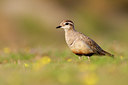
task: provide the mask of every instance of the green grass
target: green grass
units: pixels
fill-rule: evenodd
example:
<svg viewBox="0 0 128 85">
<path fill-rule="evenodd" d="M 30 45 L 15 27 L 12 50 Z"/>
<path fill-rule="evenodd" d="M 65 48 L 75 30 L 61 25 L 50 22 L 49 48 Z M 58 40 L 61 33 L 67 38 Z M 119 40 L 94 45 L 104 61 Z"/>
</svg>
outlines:
<svg viewBox="0 0 128 85">
<path fill-rule="evenodd" d="M 7 52 L 1 52 L 0 59 L 0 85 L 127 85 L 128 73 L 128 57 L 127 53 L 123 53 L 123 56 L 119 55 L 120 54 L 115 53 L 116 55 L 114 59 L 110 57 L 106 56 L 98 57 L 100 56 L 92 56 L 91 58 L 91 62 L 88 62 L 86 57 L 83 57 L 82 60 L 79 60 L 77 56 L 72 53 L 68 50 L 58 50 L 46 51 L 41 53 L 37 53 L 42 51 L 41 50 L 31 51 L 31 49 L 28 50 L 30 51 L 15 52 L 11 52 L 5 53 Z"/>
</svg>

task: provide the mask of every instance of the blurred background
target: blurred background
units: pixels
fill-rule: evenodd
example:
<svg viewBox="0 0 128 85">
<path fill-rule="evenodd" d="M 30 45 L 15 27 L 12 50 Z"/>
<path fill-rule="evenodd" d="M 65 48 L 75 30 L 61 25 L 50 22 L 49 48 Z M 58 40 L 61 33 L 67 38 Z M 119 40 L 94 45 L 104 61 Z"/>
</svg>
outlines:
<svg viewBox="0 0 128 85">
<path fill-rule="evenodd" d="M 33 47 L 43 46 L 48 47 L 60 47 L 58 48 L 66 47 L 63 30 L 61 29 L 56 30 L 56 28 L 63 19 L 69 19 L 73 21 L 74 21 L 76 30 L 82 32 L 93 39 L 102 46 L 105 46 L 106 44 L 111 48 L 114 46 L 120 45 L 122 47 L 127 47 L 128 39 L 128 0 L 0 0 L 0 48 L 7 47 L 15 48 L 28 47 L 26 46 Z"/>
<path fill-rule="evenodd" d="M 0 85 L 128 85 L 128 44 L 128 0 L 0 0 Z M 68 19 L 72 20 L 75 24 L 76 30 L 83 33 L 88 36 L 94 40 L 105 50 L 115 55 L 115 59 L 106 56 L 102 57 L 97 56 L 91 57 L 91 62 L 88 62 L 86 57 L 84 57 L 80 61 L 77 56 L 71 52 L 65 42 L 64 33 L 63 29 L 56 29 L 56 25 L 57 27 L 63 19 Z"/>
</svg>

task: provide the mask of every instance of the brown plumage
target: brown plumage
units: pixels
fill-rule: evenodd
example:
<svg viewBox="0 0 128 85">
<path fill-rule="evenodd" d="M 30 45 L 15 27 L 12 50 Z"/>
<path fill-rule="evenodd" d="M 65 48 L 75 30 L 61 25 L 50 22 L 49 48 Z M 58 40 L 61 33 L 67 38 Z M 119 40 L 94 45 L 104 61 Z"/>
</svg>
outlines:
<svg viewBox="0 0 128 85">
<path fill-rule="evenodd" d="M 105 51 L 93 40 L 85 35 L 81 33 L 76 31 L 74 27 L 74 23 L 70 20 L 64 20 L 59 24 L 61 25 L 55 28 L 63 28 L 65 32 L 65 36 L 66 42 L 71 50 L 73 50 L 71 51 L 77 55 L 82 56 L 84 55 L 89 57 L 88 58 L 94 54 L 97 55 L 106 55 L 114 57 L 113 56 L 113 55 Z"/>
</svg>

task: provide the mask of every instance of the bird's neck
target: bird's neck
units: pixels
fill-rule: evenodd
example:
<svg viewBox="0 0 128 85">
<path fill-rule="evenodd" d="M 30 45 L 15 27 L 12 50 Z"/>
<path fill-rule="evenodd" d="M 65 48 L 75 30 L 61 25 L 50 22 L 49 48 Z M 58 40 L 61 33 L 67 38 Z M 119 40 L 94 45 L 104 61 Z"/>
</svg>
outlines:
<svg viewBox="0 0 128 85">
<path fill-rule="evenodd" d="M 65 29 L 65 39 L 68 45 L 69 43 L 69 41 L 75 38 L 76 32 L 76 30 L 74 29 Z"/>
<path fill-rule="evenodd" d="M 70 29 L 64 29 L 65 33 L 65 35 L 71 34 L 77 31 L 73 28 L 68 28 Z"/>
<path fill-rule="evenodd" d="M 76 31 L 74 27 L 70 27 L 72 28 L 66 28 L 64 29 L 65 33 L 75 32 Z"/>
</svg>

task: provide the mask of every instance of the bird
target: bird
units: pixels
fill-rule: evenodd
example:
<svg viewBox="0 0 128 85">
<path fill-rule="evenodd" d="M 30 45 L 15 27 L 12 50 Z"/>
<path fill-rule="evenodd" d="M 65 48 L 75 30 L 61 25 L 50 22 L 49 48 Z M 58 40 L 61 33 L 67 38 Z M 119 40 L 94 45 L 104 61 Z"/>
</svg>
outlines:
<svg viewBox="0 0 128 85">
<path fill-rule="evenodd" d="M 60 24 L 60 25 L 56 27 L 56 29 L 60 28 L 64 29 L 65 33 L 65 39 L 68 46 L 74 54 L 78 55 L 80 60 L 82 56 L 86 56 L 88 59 L 88 61 L 90 61 L 90 57 L 93 55 L 105 56 L 106 55 L 112 57 L 113 57 L 115 56 L 110 53 L 104 50 L 93 40 L 87 36 L 80 32 L 76 31 L 76 29 L 75 29 L 73 21 L 69 20 L 63 20 Z"/>
</svg>

